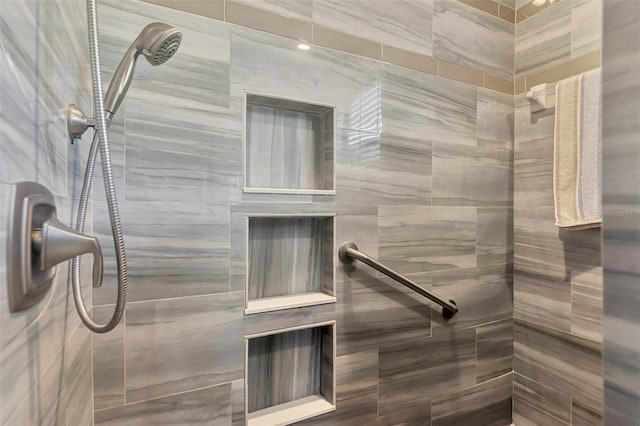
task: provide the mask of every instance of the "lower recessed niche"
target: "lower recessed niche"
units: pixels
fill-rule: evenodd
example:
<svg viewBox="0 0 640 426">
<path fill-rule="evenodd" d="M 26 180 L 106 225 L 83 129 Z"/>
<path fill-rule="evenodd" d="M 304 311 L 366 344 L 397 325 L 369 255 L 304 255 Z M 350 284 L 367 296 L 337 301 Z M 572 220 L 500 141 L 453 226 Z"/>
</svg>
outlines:
<svg viewBox="0 0 640 426">
<path fill-rule="evenodd" d="M 250 314 L 327 303 L 334 303 L 336 299 L 334 289 L 334 214 L 307 216 L 252 216 L 247 218 L 246 289 L 246 300 L 245 313 Z"/>
<path fill-rule="evenodd" d="M 335 410 L 335 321 L 282 330 L 246 337 L 245 416 L 248 426 L 287 425 Z"/>
</svg>

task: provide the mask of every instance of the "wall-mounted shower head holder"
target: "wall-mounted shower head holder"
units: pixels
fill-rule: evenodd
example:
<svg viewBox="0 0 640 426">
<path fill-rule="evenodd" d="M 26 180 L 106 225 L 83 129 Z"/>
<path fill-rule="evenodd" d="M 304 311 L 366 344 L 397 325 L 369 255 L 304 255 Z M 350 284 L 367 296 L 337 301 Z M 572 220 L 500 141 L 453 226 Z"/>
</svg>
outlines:
<svg viewBox="0 0 640 426">
<path fill-rule="evenodd" d="M 80 139 L 89 127 L 95 128 L 96 124 L 95 118 L 90 118 L 78 107 L 74 104 L 69 104 L 66 108 L 66 112 L 68 133 L 72 144 L 76 139 Z"/>
<path fill-rule="evenodd" d="M 93 285 L 98 288 L 102 283 L 103 260 L 99 243 L 97 239 L 77 232 L 65 225 L 56 218 L 56 209 L 53 195 L 43 186 L 34 182 L 20 182 L 13 185 L 13 197 L 10 206 L 7 259 L 9 312 L 24 310 L 36 304 L 46 295 L 55 277 L 57 264 L 83 254 L 89 253 L 93 254 Z"/>
</svg>

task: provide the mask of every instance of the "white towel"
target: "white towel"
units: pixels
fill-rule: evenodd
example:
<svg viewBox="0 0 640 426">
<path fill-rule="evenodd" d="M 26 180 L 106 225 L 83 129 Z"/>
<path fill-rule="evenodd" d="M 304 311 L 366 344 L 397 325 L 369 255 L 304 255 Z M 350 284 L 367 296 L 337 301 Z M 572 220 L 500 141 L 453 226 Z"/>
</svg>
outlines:
<svg viewBox="0 0 640 426">
<path fill-rule="evenodd" d="M 553 179 L 556 226 L 572 229 L 581 229 L 600 226 L 602 220 L 601 203 L 601 120 L 600 116 L 601 94 L 601 70 L 597 69 L 562 81 L 556 86 L 556 101 L 554 147 L 554 166 Z"/>
</svg>

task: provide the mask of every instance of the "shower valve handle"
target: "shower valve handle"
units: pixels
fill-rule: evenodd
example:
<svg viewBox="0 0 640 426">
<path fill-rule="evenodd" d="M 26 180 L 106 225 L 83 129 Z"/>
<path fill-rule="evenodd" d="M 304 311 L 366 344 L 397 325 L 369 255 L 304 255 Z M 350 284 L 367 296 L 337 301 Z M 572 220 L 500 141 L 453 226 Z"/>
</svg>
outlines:
<svg viewBox="0 0 640 426">
<path fill-rule="evenodd" d="M 93 287 L 100 287 L 102 284 L 103 272 L 103 259 L 100 245 L 97 239 L 78 232 L 62 223 L 57 218 L 53 217 L 43 223 L 41 230 L 34 230 L 32 233 L 32 247 L 40 259 L 40 270 L 45 271 L 55 266 L 60 263 L 73 258 L 82 254 L 93 254 Z"/>
</svg>

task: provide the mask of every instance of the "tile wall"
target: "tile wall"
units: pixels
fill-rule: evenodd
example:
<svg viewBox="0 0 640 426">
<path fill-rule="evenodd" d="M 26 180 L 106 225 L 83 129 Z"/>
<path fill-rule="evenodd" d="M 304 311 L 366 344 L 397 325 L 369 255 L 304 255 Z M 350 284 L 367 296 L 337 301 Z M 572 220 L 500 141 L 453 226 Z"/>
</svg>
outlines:
<svg viewBox="0 0 640 426">
<path fill-rule="evenodd" d="M 563 0 L 543 10 L 532 10 L 526 1 L 462 2 L 451 0 L 402 1 L 386 14 L 364 2 L 248 0 L 179 3 L 174 0 L 104 0 L 99 3 L 103 73 L 108 82 L 125 49 L 148 21 L 168 21 L 183 30 L 184 41 L 176 57 L 156 69 L 140 61 L 132 88 L 110 131 L 114 165 L 129 258 L 130 294 L 125 321 L 110 334 L 90 336 L 77 319 L 63 269 L 51 297 L 26 314 L 9 315 L 2 300 L 2 398 L 0 424 L 48 423 L 89 424 L 93 413 L 96 424 L 244 424 L 244 335 L 318 322 L 337 320 L 337 411 L 307 422 L 321 424 L 560 424 L 600 424 L 601 418 L 602 287 L 599 232 L 560 233 L 553 225 L 551 183 L 552 111 L 531 115 L 523 94 L 512 96 L 514 78 L 516 94 L 542 80 L 550 82 L 598 65 L 601 0 Z M 84 6 L 73 0 L 7 0 L 0 7 L 2 23 L 2 72 L 0 200 L 7 202 L 10 182 L 36 179 L 57 193 L 61 215 L 70 219 L 88 144 L 68 147 L 58 108 L 72 101 L 91 111 Z M 462 306 L 461 313 L 446 324 L 436 309 L 411 292 L 361 266 L 351 270 L 336 263 L 338 304 L 244 316 L 244 217 L 256 213 L 336 213 L 337 243 L 354 239 L 361 249 Z M 242 194 L 242 97 L 245 89 L 337 105 L 336 196 Z M 100 235 L 106 255 L 105 286 L 93 292 L 94 317 L 104 320 L 111 314 L 115 295 L 115 263 L 100 180 L 94 190 L 94 231 Z M 303 53 L 289 36 L 315 42 L 311 50 Z M 278 18 L 266 21 L 254 6 Z M 69 368 L 89 373 L 68 375 Z"/>
<path fill-rule="evenodd" d="M 100 2 L 103 60 L 107 77 L 144 23 L 162 19 L 184 31 L 184 43 L 172 61 L 154 69 L 141 62 L 123 110 L 115 119 L 112 139 L 129 261 L 130 299 L 124 324 L 111 334 L 94 337 L 95 424 L 151 424 L 172 405 L 172 423 L 236 425 L 244 424 L 244 335 L 331 320 L 337 321 L 337 411 L 308 421 L 312 424 L 450 424 L 454 423 L 507 425 L 511 422 L 512 346 L 512 95 L 316 45 L 309 51 L 298 50 L 296 40 L 141 1 L 105 0 Z M 245 271 L 244 217 L 252 213 L 336 213 L 337 243 L 352 239 L 366 252 L 462 306 L 461 313 L 446 324 L 435 306 L 361 265 L 354 270 L 336 264 L 337 304 L 243 316 Z M 337 138 L 336 196 L 242 194 L 242 95 L 247 90 L 336 105 Z M 426 55 L 460 56 L 473 34 L 483 38 L 495 26 L 494 42 L 468 53 L 462 63 L 511 78 L 512 57 L 489 54 L 495 50 L 513 52 L 513 25 L 460 2 L 400 2 L 393 19 L 361 2 L 263 2 L 259 5 L 302 19 L 311 16 L 338 29 L 359 28 L 378 41 L 414 49 Z M 104 287 L 93 292 L 96 315 L 109 314 L 116 287 L 111 253 Z M 96 191 L 94 227 L 109 245 L 105 205 Z M 458 21 L 471 28 L 462 38 L 447 32 Z M 406 31 L 394 31 L 401 22 Z"/>
<path fill-rule="evenodd" d="M 628 123 L 637 123 L 640 112 L 638 101 L 640 93 L 637 76 L 640 68 L 640 59 L 637 42 L 640 38 L 638 23 L 640 16 L 640 3 L 630 2 L 623 8 L 607 8 L 604 12 L 604 26 L 603 51 L 604 55 L 603 82 L 603 125 L 604 135 L 603 158 L 603 208 L 605 216 L 603 228 L 603 245 L 604 249 L 603 266 L 606 283 L 604 294 L 604 328 L 605 424 L 639 425 L 640 420 L 640 319 L 639 315 L 640 297 L 638 274 L 640 216 L 639 159 L 637 127 Z"/>
<path fill-rule="evenodd" d="M 514 424 L 519 425 L 597 425 L 602 423 L 602 277 L 600 229 L 577 231 L 560 230 L 554 226 L 554 205 L 552 184 L 554 108 L 532 114 L 524 92 L 515 95 L 514 199 Z M 526 87 L 540 75 L 549 83 L 576 74 L 598 65 L 600 52 L 602 0 L 561 0 L 516 24 L 515 67 L 516 78 L 527 82 Z M 555 92 L 553 83 L 547 90 L 551 100 Z M 584 56 L 596 56 L 597 60 L 581 61 Z"/>
<path fill-rule="evenodd" d="M 58 218 L 67 223 L 75 220 L 74 207 L 80 192 L 81 175 L 89 144 L 87 137 L 71 146 L 68 141 L 62 108 L 72 101 L 87 111 L 91 110 L 91 82 L 87 51 L 86 10 L 83 0 L 2 0 L 0 7 L 0 284 L 0 425 L 31 425 L 50 424 L 76 426 L 91 424 L 93 412 L 91 333 L 80 324 L 69 285 L 69 272 L 66 264 L 58 268 L 57 276 L 51 289 L 42 301 L 30 309 L 19 313 L 9 313 L 7 298 L 6 226 L 12 189 L 9 184 L 20 181 L 37 181 L 54 192 Z M 91 302 L 90 287 L 84 292 L 89 306 Z M 84 273 L 84 283 L 90 283 L 89 275 Z"/>
</svg>

